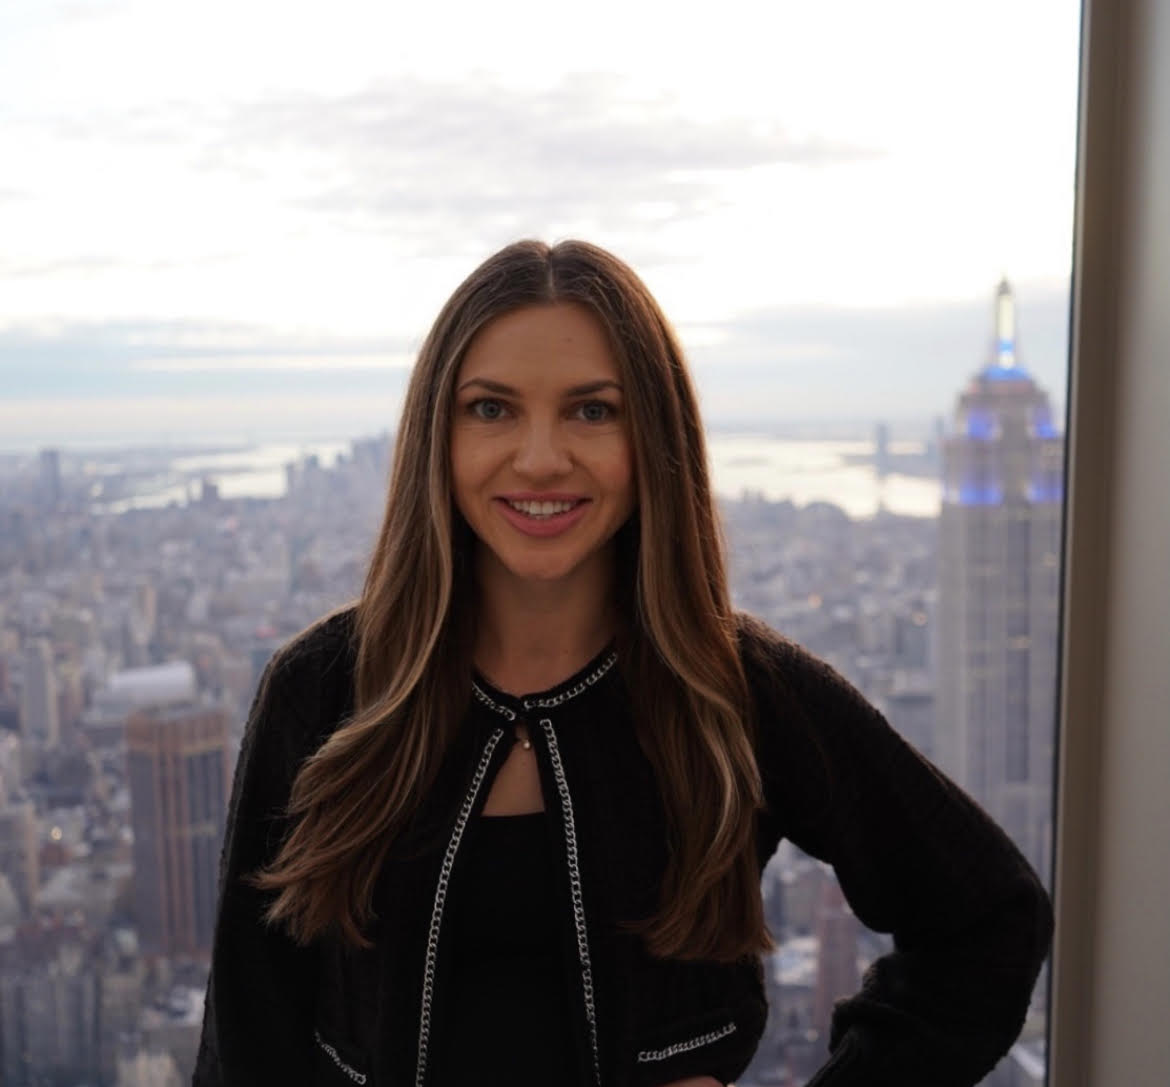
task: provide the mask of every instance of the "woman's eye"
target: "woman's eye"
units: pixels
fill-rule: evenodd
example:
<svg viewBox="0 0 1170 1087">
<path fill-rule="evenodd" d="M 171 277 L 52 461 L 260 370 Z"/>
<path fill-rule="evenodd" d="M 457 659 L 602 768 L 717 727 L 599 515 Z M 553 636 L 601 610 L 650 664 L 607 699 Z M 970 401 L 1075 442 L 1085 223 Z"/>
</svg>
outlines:
<svg viewBox="0 0 1170 1087">
<path fill-rule="evenodd" d="M 577 412 L 581 418 L 588 422 L 601 422 L 608 421 L 614 414 L 612 407 L 607 403 L 599 401 L 592 401 L 581 404 Z"/>
<path fill-rule="evenodd" d="M 497 400 L 485 398 L 473 401 L 469 406 L 473 414 L 486 421 L 493 421 L 500 418 L 504 412 L 503 405 Z"/>
</svg>

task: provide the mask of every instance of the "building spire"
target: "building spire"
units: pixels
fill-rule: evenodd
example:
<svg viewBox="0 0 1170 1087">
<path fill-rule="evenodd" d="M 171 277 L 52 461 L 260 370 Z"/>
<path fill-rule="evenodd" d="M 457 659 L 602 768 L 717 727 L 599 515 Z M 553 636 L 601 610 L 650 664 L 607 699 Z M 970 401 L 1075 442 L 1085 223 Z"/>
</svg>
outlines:
<svg viewBox="0 0 1170 1087">
<path fill-rule="evenodd" d="M 1000 369 L 1011 370 L 1016 368 L 1015 339 L 1014 295 L 1006 276 L 1000 282 L 997 289 L 995 306 L 996 316 L 996 364 Z"/>
</svg>

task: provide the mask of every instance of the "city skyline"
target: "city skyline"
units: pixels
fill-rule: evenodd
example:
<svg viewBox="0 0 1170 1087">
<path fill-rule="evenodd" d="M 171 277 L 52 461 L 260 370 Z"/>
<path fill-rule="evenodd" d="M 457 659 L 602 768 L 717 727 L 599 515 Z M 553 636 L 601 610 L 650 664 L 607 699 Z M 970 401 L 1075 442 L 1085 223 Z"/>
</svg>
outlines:
<svg viewBox="0 0 1170 1087">
<path fill-rule="evenodd" d="M 208 931 L 211 878 L 230 762 L 262 669 L 275 648 L 358 591 L 383 495 L 390 448 L 385 437 L 358 442 L 330 468 L 309 460 L 288 468 L 286 492 L 268 499 L 234 499 L 206 486 L 186 504 L 98 517 L 86 505 L 67 458 L 39 455 L 27 497 L 0 499 L 0 884 L 0 1052 L 8 1082 L 30 1084 L 49 1069 L 78 1081 L 101 1068 L 104 1083 L 139 1087 L 155 1062 L 168 1085 L 188 1077 L 198 1039 L 206 971 L 197 933 Z M 854 519 L 832 503 L 771 500 L 750 492 L 721 504 L 730 550 L 729 573 L 735 606 L 759 616 L 842 671 L 906 738 L 927 752 L 944 745 L 938 715 L 939 576 L 948 576 L 936 519 L 891 514 Z M 773 1011 L 745 1085 L 805 1080 L 823 1060 L 827 1008 L 888 945 L 856 923 L 821 866 L 783 846 L 765 876 L 766 911 L 779 948 L 765 968 Z M 984 386 L 1033 388 L 1025 373 L 1014 369 L 994 380 L 978 368 L 960 393 L 955 441 L 995 437 L 979 399 Z M 1043 1013 L 1041 1005 L 987 1087 L 1043 1083 Z M 905 455 L 884 431 L 874 432 L 868 471 L 875 491 Z M 1041 392 L 1024 396 L 1028 424 L 1047 441 L 1056 433 Z M 1022 849 L 1035 853 L 1034 826 L 1007 819 Z M 1004 370 L 1003 325 L 996 334 L 997 366 Z M 58 707 L 55 726 L 43 723 L 49 702 Z M 1059 458 L 1045 457 L 1044 471 L 1060 473 Z M 1051 735 L 1036 735 L 1036 749 L 1050 745 Z"/>
</svg>

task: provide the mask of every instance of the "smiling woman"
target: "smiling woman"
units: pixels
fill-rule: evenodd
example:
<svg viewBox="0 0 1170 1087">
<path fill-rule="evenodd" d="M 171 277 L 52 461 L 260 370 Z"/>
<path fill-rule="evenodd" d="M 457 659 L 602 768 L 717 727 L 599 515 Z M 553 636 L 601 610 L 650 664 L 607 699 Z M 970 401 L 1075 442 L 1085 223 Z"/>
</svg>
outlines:
<svg viewBox="0 0 1170 1087">
<path fill-rule="evenodd" d="M 834 1014 L 830 1057 L 814 1082 L 820 1087 L 903 1083 L 974 1084 L 1017 1036 L 1052 929 L 1048 901 L 1033 871 L 987 814 L 891 730 L 880 714 L 823 661 L 731 606 L 696 399 L 676 336 L 642 281 L 613 255 L 584 242 L 518 242 L 488 259 L 453 293 L 424 342 L 408 388 L 382 529 L 359 601 L 310 626 L 272 659 L 253 707 L 233 789 L 197 1085 L 328 1083 L 612 1087 L 710 1087 L 735 1080 L 751 1060 L 767 1019 L 760 955 L 771 946 L 761 906 L 760 871 L 784 837 L 834 866 L 855 914 L 874 929 L 893 933 L 895 946 Z"/>
</svg>

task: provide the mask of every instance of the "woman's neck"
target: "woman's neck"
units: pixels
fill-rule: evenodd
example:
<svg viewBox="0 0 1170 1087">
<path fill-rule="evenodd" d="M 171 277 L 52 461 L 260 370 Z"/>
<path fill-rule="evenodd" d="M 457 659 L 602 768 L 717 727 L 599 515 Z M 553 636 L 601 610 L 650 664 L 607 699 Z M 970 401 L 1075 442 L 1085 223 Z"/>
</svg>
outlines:
<svg viewBox="0 0 1170 1087">
<path fill-rule="evenodd" d="M 597 578 L 573 579 L 553 584 L 509 581 L 506 577 L 488 576 L 479 580 L 474 658 L 477 669 L 495 686 L 510 693 L 520 694 L 547 689 L 572 675 L 595 657 L 616 634 L 616 613 L 608 576 L 603 586 Z"/>
</svg>

